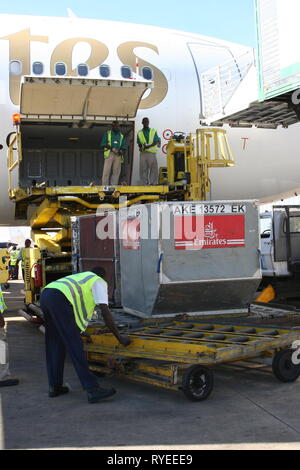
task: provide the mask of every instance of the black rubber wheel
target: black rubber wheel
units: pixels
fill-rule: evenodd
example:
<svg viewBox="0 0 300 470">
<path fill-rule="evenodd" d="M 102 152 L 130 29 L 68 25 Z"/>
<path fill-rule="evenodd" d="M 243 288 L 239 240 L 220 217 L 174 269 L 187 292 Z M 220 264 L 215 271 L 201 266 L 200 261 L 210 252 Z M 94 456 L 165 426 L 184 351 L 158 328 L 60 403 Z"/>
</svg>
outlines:
<svg viewBox="0 0 300 470">
<path fill-rule="evenodd" d="M 192 366 L 185 371 L 182 380 L 182 388 L 183 392 L 188 399 L 192 401 L 202 401 L 208 398 L 213 389 L 214 381 L 213 374 L 211 370 L 203 366 L 194 365 L 196 366 Z"/>
<path fill-rule="evenodd" d="M 278 380 L 285 383 L 292 382 L 296 381 L 300 375 L 300 364 L 295 364 L 292 359 L 293 355 L 296 351 L 292 349 L 286 349 L 280 351 L 276 353 L 273 359 L 272 365 L 272 369 L 275 376 Z"/>
</svg>

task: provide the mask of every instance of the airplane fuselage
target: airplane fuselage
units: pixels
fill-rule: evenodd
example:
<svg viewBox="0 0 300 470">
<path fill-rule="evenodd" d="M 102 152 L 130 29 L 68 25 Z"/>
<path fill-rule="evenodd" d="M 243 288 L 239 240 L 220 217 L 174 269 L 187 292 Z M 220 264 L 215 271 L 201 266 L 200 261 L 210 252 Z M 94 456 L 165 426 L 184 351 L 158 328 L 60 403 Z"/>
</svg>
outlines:
<svg viewBox="0 0 300 470">
<path fill-rule="evenodd" d="M 1 24 L 0 47 L 0 110 L 1 120 L 0 143 L 4 145 L 8 134 L 14 131 L 11 116 L 20 110 L 20 86 L 23 76 L 62 76 L 77 77 L 87 72 L 89 78 L 101 78 L 101 74 L 108 74 L 105 78 L 120 79 L 129 73 L 132 80 L 151 78 L 155 87 L 146 94 L 140 104 L 135 121 L 135 135 L 142 126 L 143 117 L 149 117 L 151 127 L 155 127 L 162 140 L 162 146 L 158 154 L 159 166 L 166 166 L 166 146 L 172 133 L 179 131 L 189 133 L 199 128 L 202 115 L 202 102 L 201 73 L 210 68 L 229 61 L 238 68 L 239 58 L 252 50 L 248 47 L 189 33 L 149 26 L 86 19 L 0 15 Z M 296 189 L 300 186 L 297 140 L 298 125 L 291 129 L 282 130 L 242 129 L 229 129 L 229 140 L 237 166 L 229 169 L 217 169 L 212 171 L 212 199 L 246 199 L 255 198 L 265 200 L 272 196 Z M 1 151 L 0 170 L 0 225 L 20 225 L 14 218 L 13 204 L 8 200 L 6 158 L 5 149 Z M 133 183 L 137 183 L 139 168 L 139 148 L 135 145 L 134 154 Z"/>
</svg>

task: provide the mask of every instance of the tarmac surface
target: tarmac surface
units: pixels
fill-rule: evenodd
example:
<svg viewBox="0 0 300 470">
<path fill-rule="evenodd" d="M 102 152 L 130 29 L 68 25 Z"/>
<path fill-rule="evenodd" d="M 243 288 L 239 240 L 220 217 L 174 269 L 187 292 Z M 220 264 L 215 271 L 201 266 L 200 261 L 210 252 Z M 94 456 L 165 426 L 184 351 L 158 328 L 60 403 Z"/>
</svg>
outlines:
<svg viewBox="0 0 300 470">
<path fill-rule="evenodd" d="M 189 402 L 182 393 L 158 389 L 151 386 L 133 383 L 125 379 L 106 377 L 99 379 L 103 387 L 115 386 L 117 393 L 112 399 L 96 404 L 89 404 L 77 378 L 71 363 L 67 360 L 65 370 L 65 382 L 72 388 L 69 394 L 55 398 L 49 398 L 45 364 L 44 335 L 35 326 L 16 314 L 22 306 L 22 283 L 16 281 L 4 295 L 9 308 L 6 313 L 11 375 L 21 381 L 17 387 L 0 388 L 0 449 L 108 449 L 112 450 L 143 449 L 181 450 L 224 449 L 300 449 L 300 413 L 299 409 L 300 381 L 290 384 L 282 384 L 273 375 L 270 365 L 245 367 L 241 365 L 218 367 L 214 369 L 215 377 L 214 389 L 208 400 L 199 403 Z"/>
</svg>

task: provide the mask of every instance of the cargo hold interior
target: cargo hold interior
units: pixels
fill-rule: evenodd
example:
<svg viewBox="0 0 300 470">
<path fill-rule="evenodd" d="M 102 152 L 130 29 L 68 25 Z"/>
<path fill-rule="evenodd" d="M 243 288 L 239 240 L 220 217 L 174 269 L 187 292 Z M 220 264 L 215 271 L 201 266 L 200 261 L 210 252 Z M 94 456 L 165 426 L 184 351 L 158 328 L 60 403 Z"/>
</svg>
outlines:
<svg viewBox="0 0 300 470">
<path fill-rule="evenodd" d="M 111 122 L 96 123 L 52 122 L 25 122 L 21 124 L 22 148 L 23 158 L 20 165 L 19 182 L 20 187 L 29 187 L 43 183 L 47 186 L 87 186 L 93 183 L 101 185 L 104 160 L 103 151 L 100 147 L 101 140 L 105 132 L 111 129 Z M 134 122 L 128 121 L 120 124 L 120 130 L 126 139 L 127 144 L 119 184 L 131 184 L 133 161 L 134 139 Z"/>
</svg>

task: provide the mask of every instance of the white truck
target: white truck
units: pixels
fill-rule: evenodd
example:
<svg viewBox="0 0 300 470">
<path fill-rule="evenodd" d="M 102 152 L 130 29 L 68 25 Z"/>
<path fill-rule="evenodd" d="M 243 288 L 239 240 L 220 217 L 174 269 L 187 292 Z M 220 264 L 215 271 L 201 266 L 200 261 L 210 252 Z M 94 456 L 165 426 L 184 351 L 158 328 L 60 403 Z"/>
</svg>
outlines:
<svg viewBox="0 0 300 470">
<path fill-rule="evenodd" d="M 261 214 L 261 264 L 263 279 L 263 286 L 267 286 L 271 285 L 275 290 L 277 298 L 300 298 L 300 206 L 293 206 L 283 205 L 273 207 L 273 212 L 266 212 Z"/>
</svg>

